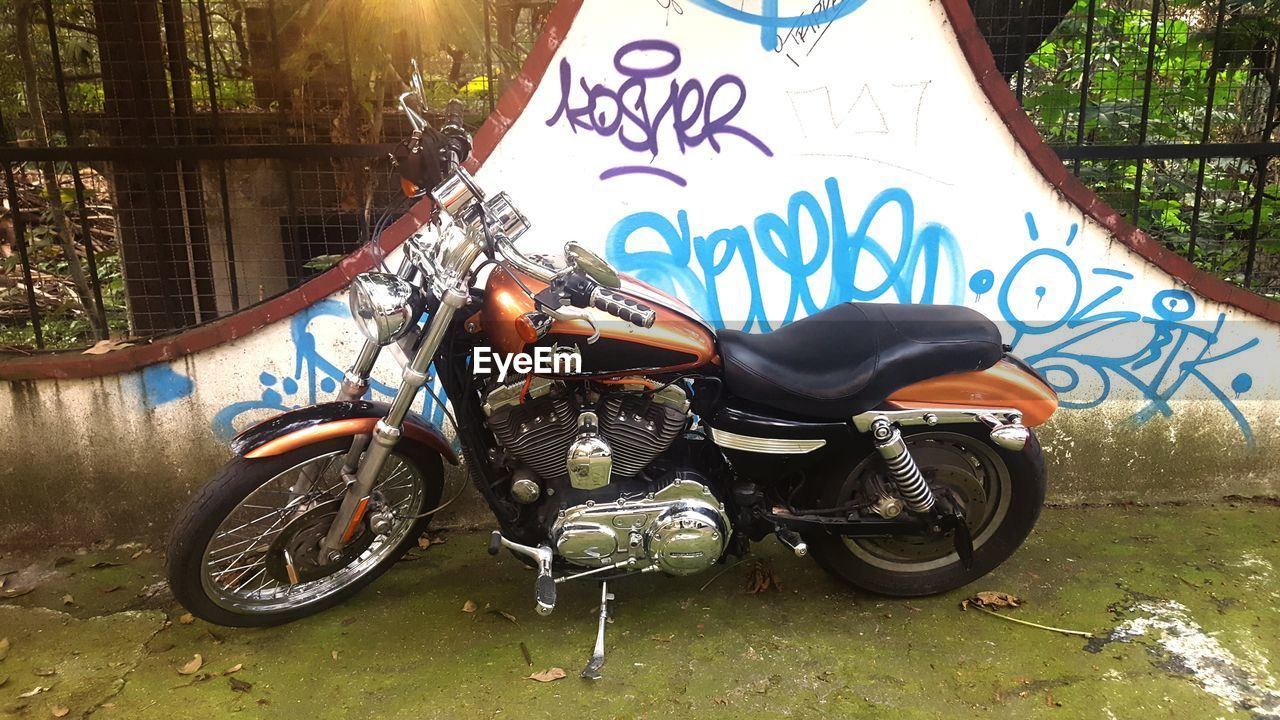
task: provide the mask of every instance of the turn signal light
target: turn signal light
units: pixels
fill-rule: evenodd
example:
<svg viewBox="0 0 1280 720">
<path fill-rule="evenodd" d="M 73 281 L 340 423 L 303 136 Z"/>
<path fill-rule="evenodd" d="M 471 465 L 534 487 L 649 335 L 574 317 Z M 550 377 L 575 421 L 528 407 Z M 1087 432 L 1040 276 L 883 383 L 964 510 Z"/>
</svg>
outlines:
<svg viewBox="0 0 1280 720">
<path fill-rule="evenodd" d="M 521 315 L 514 320 L 515 330 L 519 338 L 527 344 L 535 343 L 539 338 L 539 332 L 532 319 L 527 315 Z"/>
</svg>

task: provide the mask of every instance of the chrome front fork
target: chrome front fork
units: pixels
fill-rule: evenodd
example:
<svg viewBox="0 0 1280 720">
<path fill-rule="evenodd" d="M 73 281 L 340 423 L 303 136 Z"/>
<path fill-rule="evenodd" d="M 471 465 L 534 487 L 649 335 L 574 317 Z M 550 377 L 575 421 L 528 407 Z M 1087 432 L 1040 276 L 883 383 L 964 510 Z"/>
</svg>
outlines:
<svg viewBox="0 0 1280 720">
<path fill-rule="evenodd" d="M 357 436 L 341 470 L 347 489 L 337 514 L 320 548 L 322 555 L 326 557 L 339 551 L 343 545 L 355 536 L 368 506 L 373 488 L 394 447 L 401 438 L 403 422 L 422 387 L 430 380 L 429 368 L 458 309 L 466 302 L 467 296 L 461 291 L 451 290 L 443 297 L 413 358 L 403 370 L 401 382 L 387 415 L 376 423 L 372 436 Z"/>
</svg>

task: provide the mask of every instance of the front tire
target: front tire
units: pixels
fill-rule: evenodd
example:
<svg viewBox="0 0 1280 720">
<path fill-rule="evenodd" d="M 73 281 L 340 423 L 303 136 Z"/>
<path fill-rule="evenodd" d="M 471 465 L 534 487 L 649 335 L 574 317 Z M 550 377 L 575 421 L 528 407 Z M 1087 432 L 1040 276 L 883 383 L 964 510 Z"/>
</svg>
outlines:
<svg viewBox="0 0 1280 720">
<path fill-rule="evenodd" d="M 443 490 L 443 466 L 438 453 L 404 442 L 394 450 L 374 488 L 397 518 L 386 535 L 375 535 L 365 520 L 364 528 L 348 545 L 340 561 L 330 565 L 306 564 L 312 555 L 302 550 L 311 547 L 328 526 L 344 486 L 337 472 L 352 440 L 339 439 L 301 448 L 275 457 L 256 459 L 237 457 L 230 461 L 195 495 L 181 515 L 171 535 L 166 555 L 168 581 L 176 599 L 196 617 L 223 626 L 260 627 L 287 623 L 344 602 L 387 570 L 416 542 L 432 518 L 419 516 L 437 507 Z M 301 473 L 308 473 L 310 484 L 298 482 Z M 306 493 L 296 492 L 303 483 L 310 486 Z"/>
<path fill-rule="evenodd" d="M 1047 477 L 1040 445 L 1033 434 L 1021 451 L 1010 451 L 992 443 L 984 429 L 966 427 L 962 429 L 915 429 L 902 435 L 925 477 L 936 492 L 945 485 L 968 499 L 967 516 L 974 542 L 973 567 L 966 569 L 954 551 L 951 535 L 929 540 L 922 538 L 866 539 L 814 534 L 805 538 L 817 563 L 834 576 L 859 589 L 890 597 L 913 597 L 942 593 L 959 588 L 984 576 L 1011 556 L 1031 532 L 1043 507 Z M 879 455 L 873 452 L 867 456 L 835 462 L 816 478 L 819 488 L 816 494 L 822 507 L 832 507 L 867 498 L 868 487 L 891 488 Z"/>
</svg>

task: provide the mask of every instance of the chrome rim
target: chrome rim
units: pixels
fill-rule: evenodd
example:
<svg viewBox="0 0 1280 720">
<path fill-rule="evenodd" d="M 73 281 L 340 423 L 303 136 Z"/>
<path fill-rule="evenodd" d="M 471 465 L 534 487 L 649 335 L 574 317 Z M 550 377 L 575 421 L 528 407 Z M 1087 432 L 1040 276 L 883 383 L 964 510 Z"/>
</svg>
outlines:
<svg viewBox="0 0 1280 720">
<path fill-rule="evenodd" d="M 990 446 L 971 436 L 953 433 L 932 432 L 915 434 L 906 438 L 907 446 L 934 492 L 947 488 L 963 501 L 975 551 L 992 537 L 1003 521 L 1009 509 L 1012 483 L 1008 466 Z M 951 535 L 941 537 L 843 538 L 843 542 L 853 555 L 875 567 L 898 572 L 925 572 L 959 562 Z M 839 501 L 845 502 L 880 484 L 887 484 L 877 458 L 871 457 L 859 464 L 850 475 Z"/>
<path fill-rule="evenodd" d="M 382 563 L 402 543 L 414 525 L 426 493 L 423 475 L 403 457 L 392 453 L 374 487 L 374 495 L 393 511 L 394 520 L 387 534 L 375 535 L 366 527 L 364 532 L 368 537 L 352 541 L 360 548 L 317 578 L 294 584 L 272 572 L 272 551 L 287 534 L 300 532 L 294 522 L 311 523 L 301 531 L 315 531 L 316 514 L 311 512 L 341 497 L 344 485 L 339 472 L 346 450 L 315 457 L 274 476 L 242 500 L 215 530 L 202 557 L 202 585 L 209 598 L 220 607 L 236 612 L 253 614 L 277 612 L 313 603 L 344 589 Z M 309 483 L 302 479 L 303 473 L 314 474 Z"/>
</svg>

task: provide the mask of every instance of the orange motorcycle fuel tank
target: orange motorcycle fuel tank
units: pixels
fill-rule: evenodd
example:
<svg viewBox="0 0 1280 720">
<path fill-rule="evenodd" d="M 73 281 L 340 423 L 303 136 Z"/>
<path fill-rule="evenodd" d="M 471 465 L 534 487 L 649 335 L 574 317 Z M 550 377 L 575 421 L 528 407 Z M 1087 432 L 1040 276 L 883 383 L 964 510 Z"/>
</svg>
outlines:
<svg viewBox="0 0 1280 720">
<path fill-rule="evenodd" d="M 535 338 L 524 315 L 534 312 L 535 304 L 519 283 L 535 294 L 546 286 L 522 273 L 518 279 L 506 268 L 496 266 L 488 278 L 485 302 L 480 311 L 468 320 L 467 331 L 486 333 L 492 352 L 506 354 L 527 352 L 536 347 L 577 348 L 582 358 L 581 375 L 605 378 L 640 373 L 661 373 L 692 370 L 718 361 L 714 331 L 698 318 L 697 314 L 679 300 L 623 274 L 620 292 L 652 308 L 657 316 L 651 328 L 641 328 L 594 309 L 589 310 L 601 335 L 595 343 L 587 343 L 593 331 L 584 321 L 553 322 L 543 338 Z"/>
<path fill-rule="evenodd" d="M 1007 356 L 986 370 L 943 375 L 916 383 L 894 392 L 885 403 L 897 409 L 956 408 L 1015 408 L 1022 412 L 1024 425 L 1034 427 L 1043 424 L 1058 409 L 1057 393 L 1025 363 L 1011 355 Z"/>
</svg>

